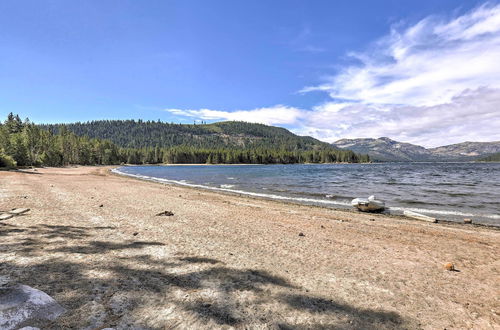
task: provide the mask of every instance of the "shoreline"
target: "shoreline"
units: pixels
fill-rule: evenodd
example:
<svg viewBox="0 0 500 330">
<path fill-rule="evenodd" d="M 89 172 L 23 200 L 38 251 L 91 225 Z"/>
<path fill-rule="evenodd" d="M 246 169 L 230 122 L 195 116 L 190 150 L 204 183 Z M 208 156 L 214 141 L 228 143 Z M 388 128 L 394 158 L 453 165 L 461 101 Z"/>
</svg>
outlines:
<svg viewBox="0 0 500 330">
<path fill-rule="evenodd" d="M 389 213 L 385 212 L 379 213 L 367 213 L 360 212 L 352 208 L 331 206 L 334 202 L 327 206 L 313 201 L 307 202 L 308 201 L 302 202 L 289 198 L 275 198 L 271 196 L 259 196 L 256 194 L 244 191 L 239 192 L 228 189 L 212 187 L 195 184 L 182 184 L 173 180 L 166 180 L 170 182 L 163 182 L 154 178 L 144 178 L 118 171 L 118 168 L 123 166 L 115 166 L 109 169 L 110 174 L 125 177 L 142 181 L 165 185 L 169 185 L 203 191 L 208 191 L 225 195 L 244 197 L 259 200 L 264 200 L 293 205 L 299 205 L 334 210 L 340 212 L 345 212 L 355 214 L 368 214 L 374 216 L 382 216 L 395 218 L 408 221 L 416 221 L 421 222 L 421 220 L 412 219 L 402 214 Z M 479 223 L 475 222 L 469 224 L 456 220 L 440 219 L 436 219 L 436 223 L 433 225 L 444 224 L 464 226 L 468 227 L 472 226 L 494 228 L 492 229 L 500 230 L 500 224 Z M 226 164 L 230 166 L 234 164 Z"/>
<path fill-rule="evenodd" d="M 176 327 L 197 329 L 214 328 L 313 328 L 374 329 L 496 328 L 500 323 L 497 299 L 499 271 L 500 232 L 490 227 L 440 224 L 412 221 L 391 216 L 342 211 L 327 208 L 240 196 L 173 185 L 157 184 L 111 173 L 109 167 L 42 168 L 35 171 L 0 172 L 0 211 L 19 207 L 31 208 L 31 212 L 0 222 L 0 274 L 9 276 L 18 282 L 46 292 L 67 310 L 58 320 L 37 326 L 44 329 L 124 327 L 161 328 Z M 447 271 L 442 266 L 450 261 L 458 271 Z M 172 211 L 172 216 L 157 216 L 164 211 Z"/>
</svg>

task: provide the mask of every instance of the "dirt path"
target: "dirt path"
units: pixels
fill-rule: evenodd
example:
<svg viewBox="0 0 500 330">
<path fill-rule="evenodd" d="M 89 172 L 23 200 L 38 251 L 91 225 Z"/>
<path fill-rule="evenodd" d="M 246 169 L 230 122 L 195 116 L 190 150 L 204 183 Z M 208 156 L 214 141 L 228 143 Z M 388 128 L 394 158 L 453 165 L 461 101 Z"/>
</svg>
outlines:
<svg viewBox="0 0 500 330">
<path fill-rule="evenodd" d="M 43 326 L 54 329 L 69 328 L 93 329 L 106 327 L 127 328 L 269 328 L 284 329 L 325 328 L 358 329 L 362 328 L 493 329 L 500 327 L 500 230 L 469 226 L 434 224 L 280 203 L 151 183 L 110 175 L 107 168 L 81 167 L 64 169 L 41 169 L 31 173 L 0 172 L 0 211 L 22 206 L 33 209 L 28 214 L 0 222 L 0 275 L 8 275 L 20 282 L 45 291 L 69 310 L 55 322 Z M 459 271 L 452 272 L 442 269 L 445 262 L 453 262 Z M 164 210 L 172 211 L 174 216 L 154 216 Z"/>
</svg>

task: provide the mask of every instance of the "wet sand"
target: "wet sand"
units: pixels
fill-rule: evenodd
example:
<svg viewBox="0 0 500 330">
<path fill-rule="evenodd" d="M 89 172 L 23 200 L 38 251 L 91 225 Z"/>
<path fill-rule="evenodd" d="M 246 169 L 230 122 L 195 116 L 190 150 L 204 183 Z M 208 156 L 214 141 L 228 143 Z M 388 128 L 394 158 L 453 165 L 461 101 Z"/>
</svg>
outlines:
<svg viewBox="0 0 500 330">
<path fill-rule="evenodd" d="M 40 324 L 45 328 L 186 328 L 267 328 L 284 329 L 325 328 L 358 329 L 362 328 L 491 329 L 500 327 L 499 303 L 500 281 L 500 229 L 452 224 L 434 224 L 386 216 L 346 212 L 221 194 L 213 192 L 147 182 L 110 174 L 107 167 L 77 167 L 61 169 L 48 168 L 22 172 L 0 172 L 0 211 L 20 207 L 32 208 L 29 213 L 0 222 L 0 275 L 7 275 L 19 282 L 45 291 L 68 310 L 65 314 L 52 323 Z M 446 271 L 442 265 L 453 261 L 458 271 Z M 155 216 L 165 210 L 174 212 L 174 216 Z"/>
</svg>

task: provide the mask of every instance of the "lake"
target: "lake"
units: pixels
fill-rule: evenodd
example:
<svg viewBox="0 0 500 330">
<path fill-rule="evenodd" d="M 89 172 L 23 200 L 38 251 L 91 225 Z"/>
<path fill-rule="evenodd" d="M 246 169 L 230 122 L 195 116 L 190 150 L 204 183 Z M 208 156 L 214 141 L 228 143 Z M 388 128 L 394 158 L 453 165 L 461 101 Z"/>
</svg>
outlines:
<svg viewBox="0 0 500 330">
<path fill-rule="evenodd" d="M 154 181 L 243 194 L 264 198 L 275 199 L 335 208 L 351 208 L 350 201 L 356 197 L 366 197 L 373 195 L 385 201 L 390 213 L 400 214 L 406 209 L 443 219 L 462 222 L 464 218 L 472 218 L 474 222 L 500 226 L 500 163 L 379 163 L 377 164 L 318 164 L 272 165 L 148 166 L 124 166 L 114 171 L 119 173 Z"/>
</svg>

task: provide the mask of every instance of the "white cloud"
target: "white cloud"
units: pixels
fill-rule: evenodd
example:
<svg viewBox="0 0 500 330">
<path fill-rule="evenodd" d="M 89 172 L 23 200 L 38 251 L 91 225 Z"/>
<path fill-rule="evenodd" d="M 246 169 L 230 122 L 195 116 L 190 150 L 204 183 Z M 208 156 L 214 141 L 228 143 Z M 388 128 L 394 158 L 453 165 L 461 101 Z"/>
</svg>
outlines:
<svg viewBox="0 0 500 330">
<path fill-rule="evenodd" d="M 465 141 L 487 141 L 500 140 L 500 90 L 496 89 L 479 88 L 475 90 L 466 90 L 461 94 L 452 98 L 451 102 L 432 106 L 388 106 L 357 104 L 345 104 L 341 107 L 336 103 L 328 103 L 318 107 L 309 113 L 307 122 L 301 127 L 294 130 L 298 134 L 314 136 L 325 141 L 332 142 L 342 138 L 376 137 L 387 136 L 399 141 L 410 142 L 430 147 Z"/>
<path fill-rule="evenodd" d="M 442 17 L 430 16 L 411 26 L 404 28 L 393 27 L 388 35 L 375 42 L 365 51 L 348 54 L 360 64 L 347 66 L 320 86 L 305 87 L 302 92 L 319 91 L 329 93 L 331 101 L 306 110 L 281 105 L 273 107 L 250 110 L 224 111 L 203 109 L 199 110 L 167 110 L 174 114 L 211 120 L 239 120 L 277 125 L 287 125 L 298 134 L 309 135 L 331 142 L 341 138 L 375 137 L 386 136 L 406 142 L 417 143 L 428 147 L 467 141 L 485 141 L 500 140 L 500 6 L 487 3 L 461 16 L 446 19 Z"/>
<path fill-rule="evenodd" d="M 164 109 L 167 111 L 175 115 L 207 120 L 227 120 L 242 121 L 266 124 L 271 125 L 292 125 L 297 124 L 298 121 L 303 114 L 303 111 L 297 108 L 280 105 L 272 107 L 259 108 L 251 110 L 246 110 L 226 111 L 205 109 L 193 110 L 171 109 Z"/>
<path fill-rule="evenodd" d="M 366 52 L 349 54 L 361 61 L 361 65 L 347 67 L 323 85 L 303 88 L 304 92 L 316 90 L 327 91 L 332 98 L 349 99 L 364 103 L 401 104 L 418 106 L 425 105 L 430 106 L 448 102 L 456 95 L 469 88 L 487 87 L 500 89 L 500 68 L 498 64 L 500 52 L 500 5 L 495 7 L 484 5 L 469 13 L 446 22 L 438 17 L 428 17 L 402 31 L 393 28 L 390 34 L 376 42 Z"/>
<path fill-rule="evenodd" d="M 500 5 L 485 4 L 461 16 L 446 20 L 441 17 L 432 16 L 402 30 L 393 27 L 390 34 L 379 40 L 364 52 L 349 54 L 358 60 L 360 64 L 346 67 L 322 85 L 304 88 L 302 92 L 321 91 L 329 93 L 333 100 L 326 104 L 315 107 L 307 124 L 296 131 L 306 134 L 311 134 L 330 141 L 345 137 L 372 137 L 387 136 L 405 141 L 431 146 L 460 142 L 467 140 L 485 141 L 500 140 L 500 37 Z M 350 104 L 338 103 L 338 99 L 349 100 Z"/>
</svg>

